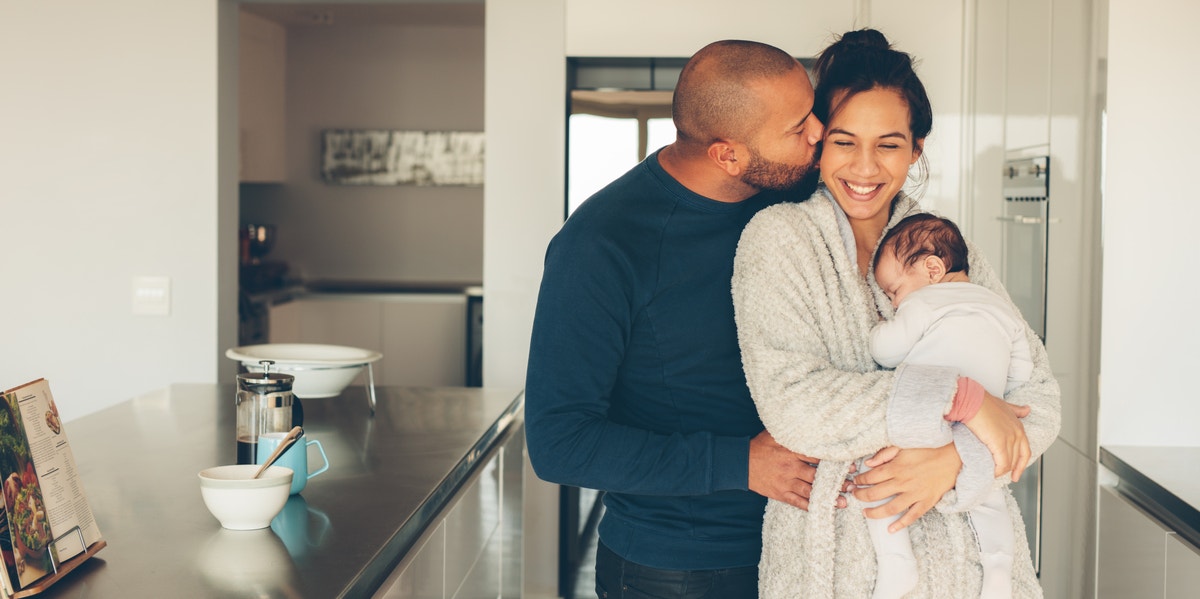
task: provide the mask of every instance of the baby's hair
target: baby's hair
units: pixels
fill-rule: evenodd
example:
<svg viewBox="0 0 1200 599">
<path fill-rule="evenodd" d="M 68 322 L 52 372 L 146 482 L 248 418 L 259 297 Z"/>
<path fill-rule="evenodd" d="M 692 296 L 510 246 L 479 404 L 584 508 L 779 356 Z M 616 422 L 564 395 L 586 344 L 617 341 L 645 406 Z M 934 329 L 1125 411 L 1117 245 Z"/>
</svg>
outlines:
<svg viewBox="0 0 1200 599">
<path fill-rule="evenodd" d="M 962 272 L 969 275 L 968 254 L 966 243 L 959 229 L 951 220 L 926 213 L 919 213 L 904 218 L 885 235 L 874 258 L 874 267 L 877 267 L 880 257 L 890 248 L 895 254 L 898 261 L 906 268 L 931 255 L 939 257 L 945 263 L 947 272 Z"/>
</svg>

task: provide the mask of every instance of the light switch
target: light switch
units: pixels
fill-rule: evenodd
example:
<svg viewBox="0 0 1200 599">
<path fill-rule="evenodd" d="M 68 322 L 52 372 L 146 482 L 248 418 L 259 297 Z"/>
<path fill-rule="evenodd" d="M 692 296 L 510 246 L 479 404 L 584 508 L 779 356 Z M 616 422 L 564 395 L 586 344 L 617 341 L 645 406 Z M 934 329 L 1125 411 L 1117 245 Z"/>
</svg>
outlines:
<svg viewBox="0 0 1200 599">
<path fill-rule="evenodd" d="M 158 277 L 140 276 L 133 279 L 132 298 L 132 310 L 134 315 L 170 315 L 170 279 L 166 277 Z"/>
</svg>

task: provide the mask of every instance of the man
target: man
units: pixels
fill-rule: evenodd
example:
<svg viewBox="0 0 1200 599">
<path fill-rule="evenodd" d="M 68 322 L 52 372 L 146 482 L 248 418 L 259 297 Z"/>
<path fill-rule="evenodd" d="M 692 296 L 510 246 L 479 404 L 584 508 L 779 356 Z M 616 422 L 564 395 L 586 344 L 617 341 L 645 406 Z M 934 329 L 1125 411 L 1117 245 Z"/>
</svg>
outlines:
<svg viewBox="0 0 1200 599">
<path fill-rule="evenodd" d="M 742 373 L 730 292 L 733 258 L 742 228 L 759 209 L 785 199 L 813 171 L 815 147 L 822 135 L 823 125 L 811 114 L 814 93 L 803 66 L 783 51 L 761 43 L 729 40 L 712 43 L 696 53 L 683 69 L 672 100 L 677 139 L 583 203 L 549 245 L 534 324 L 526 388 L 527 444 L 534 469 L 545 481 L 606 491 L 595 575 L 602 597 L 622 597 L 631 584 L 640 597 L 683 597 L 683 583 L 708 590 L 688 597 L 755 597 L 765 495 L 806 509 L 815 460 L 786 451 L 764 431 Z"/>
</svg>

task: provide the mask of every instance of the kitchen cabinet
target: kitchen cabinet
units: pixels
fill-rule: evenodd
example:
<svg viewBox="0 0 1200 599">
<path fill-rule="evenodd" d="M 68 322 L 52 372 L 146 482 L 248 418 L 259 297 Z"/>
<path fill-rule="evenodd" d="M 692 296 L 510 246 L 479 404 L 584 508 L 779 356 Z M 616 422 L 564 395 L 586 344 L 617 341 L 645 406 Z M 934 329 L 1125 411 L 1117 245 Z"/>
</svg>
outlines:
<svg viewBox="0 0 1200 599">
<path fill-rule="evenodd" d="M 1194 599 L 1200 586 L 1200 550 L 1180 538 L 1174 534 L 1168 536 L 1166 551 L 1165 586 L 1165 599 Z"/>
<path fill-rule="evenodd" d="M 1098 599 L 1126 599 L 1132 597 L 1163 597 L 1165 592 L 1166 542 L 1170 531 L 1142 509 L 1110 487 L 1104 485 L 1100 490 L 1099 512 Z"/>
<path fill-rule="evenodd" d="M 382 374 L 385 384 L 402 384 L 409 385 L 454 386 L 466 384 L 467 327 L 467 296 L 460 294 L 410 294 L 393 296 L 382 302 L 380 330 L 383 359 Z"/>
<path fill-rule="evenodd" d="M 1042 501 L 1040 517 L 1041 535 L 1040 566 L 1039 575 L 1046 599 L 1065 599 L 1095 596 L 1095 588 L 1093 563 L 1095 554 L 1096 490 L 1096 462 L 1060 438 L 1043 454 Z"/>
<path fill-rule="evenodd" d="M 466 386 L 468 301 L 466 294 L 450 293 L 317 293 L 302 296 L 291 301 L 272 306 L 269 310 L 269 342 L 274 343 L 318 343 L 350 346 L 379 351 L 383 357 L 372 366 L 376 385 L 433 386 Z M 366 384 L 365 372 L 352 384 Z"/>
<path fill-rule="evenodd" d="M 524 430 L 522 425 L 486 460 L 473 477 L 455 495 L 436 526 L 432 526 L 420 542 L 420 546 L 402 562 L 375 595 L 376 599 L 467 599 L 476 597 L 515 598 L 520 596 L 520 533 L 522 456 L 524 448 Z"/>
<path fill-rule="evenodd" d="M 244 182 L 282 182 L 285 178 L 286 135 L 285 110 L 286 78 L 286 30 L 282 25 L 242 11 L 239 17 L 239 54 L 238 63 L 239 181 Z"/>
<path fill-rule="evenodd" d="M 445 523 L 442 522 L 431 528 L 426 539 L 422 540 L 420 546 L 414 550 L 409 563 L 390 584 L 385 583 L 385 591 L 377 596 L 387 599 L 443 599 L 445 595 Z"/>
<path fill-rule="evenodd" d="M 1097 596 L 1101 599 L 1124 597 L 1195 597 L 1200 583 L 1200 486 L 1195 485 L 1194 466 L 1200 458 L 1200 446 L 1102 446 L 1100 450 L 1099 522 Z"/>
</svg>

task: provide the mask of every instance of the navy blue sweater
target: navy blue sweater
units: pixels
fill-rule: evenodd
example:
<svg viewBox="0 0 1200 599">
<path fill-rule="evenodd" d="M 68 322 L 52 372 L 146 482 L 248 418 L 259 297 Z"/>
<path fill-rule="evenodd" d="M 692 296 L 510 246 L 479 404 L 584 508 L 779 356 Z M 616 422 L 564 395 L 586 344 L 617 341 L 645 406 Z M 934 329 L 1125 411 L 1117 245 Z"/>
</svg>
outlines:
<svg viewBox="0 0 1200 599">
<path fill-rule="evenodd" d="M 688 191 L 659 166 L 656 153 L 582 204 L 549 244 L 535 316 L 526 383 L 527 445 L 532 464 L 539 477 L 554 483 L 604 490 L 606 511 L 599 528 L 600 539 L 616 553 L 639 564 L 668 569 L 711 569 L 754 565 L 759 561 L 764 498 L 748 490 L 748 440 L 763 429 L 745 382 L 738 348 L 730 288 L 734 253 L 743 227 L 758 210 L 780 199 L 780 194 L 763 194 L 739 203 L 721 203 Z"/>
</svg>

